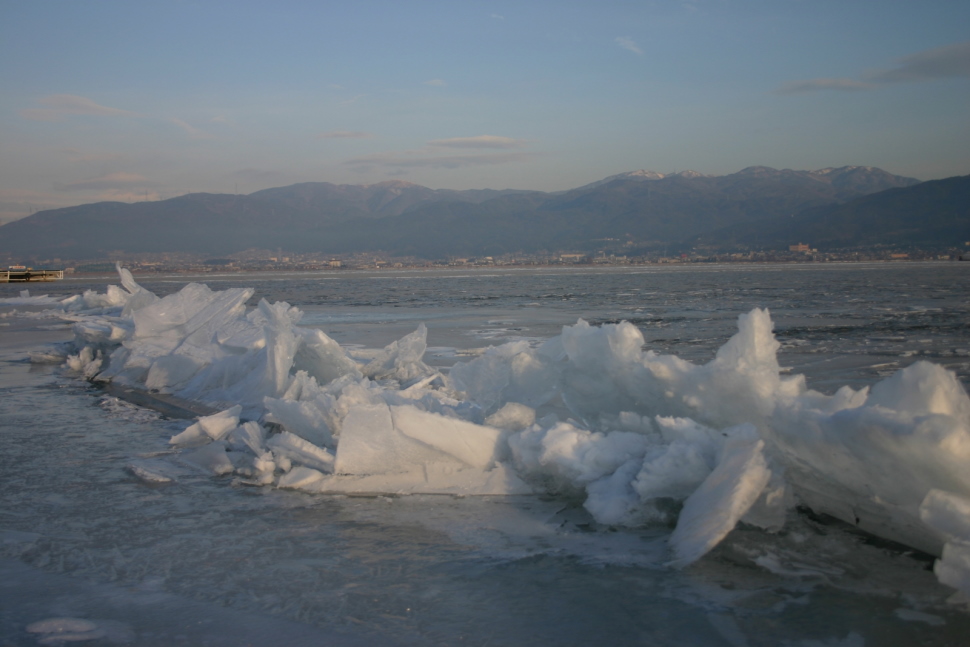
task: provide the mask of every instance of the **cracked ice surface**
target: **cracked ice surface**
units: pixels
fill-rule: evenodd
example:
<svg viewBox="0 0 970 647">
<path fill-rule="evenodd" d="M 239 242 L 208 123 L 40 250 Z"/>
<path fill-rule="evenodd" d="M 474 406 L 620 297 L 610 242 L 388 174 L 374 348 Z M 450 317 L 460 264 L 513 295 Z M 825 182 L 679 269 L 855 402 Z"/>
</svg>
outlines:
<svg viewBox="0 0 970 647">
<path fill-rule="evenodd" d="M 591 325 L 581 320 L 541 343 L 517 341 L 492 348 L 446 373 L 425 363 L 428 330 L 423 326 L 382 349 L 349 352 L 320 330 L 300 328 L 301 311 L 287 303 L 261 301 L 255 309 L 245 308 L 251 289 L 216 291 L 195 283 L 160 299 L 140 286 L 121 268 L 122 286 L 61 301 L 75 319 L 75 347 L 66 362 L 78 374 L 172 394 L 225 409 L 173 437 L 174 445 L 186 445 L 182 461 L 210 474 L 235 474 L 242 482 L 324 492 L 495 494 L 555 493 L 583 498 L 586 509 L 599 523 L 635 527 L 657 522 L 674 524 L 670 560 L 683 566 L 699 560 L 741 522 L 773 533 L 784 526 L 788 512 L 799 503 L 941 557 L 936 570 L 943 582 L 970 593 L 966 512 L 970 505 L 970 399 L 952 372 L 921 360 L 868 388 L 842 387 L 829 396 L 809 389 L 802 375 L 784 375 L 777 360 L 779 346 L 768 310 L 755 309 L 738 318 L 738 332 L 705 364 L 646 350 L 642 333 L 628 322 Z"/>
</svg>

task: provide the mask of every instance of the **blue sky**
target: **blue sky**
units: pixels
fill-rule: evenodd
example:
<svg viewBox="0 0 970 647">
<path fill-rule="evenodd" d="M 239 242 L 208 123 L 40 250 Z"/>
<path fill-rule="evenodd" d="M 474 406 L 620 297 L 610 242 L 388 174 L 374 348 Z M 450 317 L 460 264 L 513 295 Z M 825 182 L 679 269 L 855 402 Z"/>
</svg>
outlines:
<svg viewBox="0 0 970 647">
<path fill-rule="evenodd" d="M 559 191 L 634 169 L 728 174 L 752 165 L 802 169 L 864 164 L 925 180 L 970 174 L 970 1 L 643 0 L 638 2 L 448 2 L 364 1 L 358 2 L 0 1 L 0 223 L 39 209 L 98 201 L 160 199 L 198 191 L 240 193 L 305 181 L 366 184 L 397 178 L 435 188 L 528 188 Z"/>
</svg>

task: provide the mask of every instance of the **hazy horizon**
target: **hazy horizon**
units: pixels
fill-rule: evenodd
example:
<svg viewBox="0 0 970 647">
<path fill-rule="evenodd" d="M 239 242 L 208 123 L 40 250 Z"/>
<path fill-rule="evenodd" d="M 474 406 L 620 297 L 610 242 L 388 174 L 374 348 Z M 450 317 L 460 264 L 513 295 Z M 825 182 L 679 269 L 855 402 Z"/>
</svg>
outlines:
<svg viewBox="0 0 970 647">
<path fill-rule="evenodd" d="M 121 2 L 8 4 L 0 8 L 0 172 L 0 224 L 46 209 L 107 200 L 165 199 L 191 192 L 243 193 L 308 181 L 365 185 L 398 178 L 435 189 L 505 189 L 566 190 L 634 169 L 725 175 L 755 165 L 802 170 L 847 166 L 875 166 L 894 174 L 928 180 L 970 173 L 970 125 L 965 115 L 970 96 L 969 4 L 884 2 L 875 16 L 872 4 L 700 0 L 695 2 L 590 3 L 356 3 L 352 6 L 218 2 L 129 5 Z"/>
</svg>

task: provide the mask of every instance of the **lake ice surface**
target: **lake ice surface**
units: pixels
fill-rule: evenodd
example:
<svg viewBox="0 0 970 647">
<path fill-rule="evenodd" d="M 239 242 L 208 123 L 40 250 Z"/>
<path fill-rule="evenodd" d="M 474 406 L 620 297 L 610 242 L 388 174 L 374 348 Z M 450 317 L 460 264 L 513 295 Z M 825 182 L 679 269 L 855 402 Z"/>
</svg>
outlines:
<svg viewBox="0 0 970 647">
<path fill-rule="evenodd" d="M 619 644 L 802 645 L 960 644 L 969 627 L 965 606 L 947 601 L 953 591 L 935 581 L 928 562 L 802 515 L 789 515 L 784 530 L 772 535 L 742 524 L 709 554 L 683 571 L 667 567 L 670 526 L 652 523 L 633 528 L 597 524 L 582 506 L 582 496 L 478 497 L 407 496 L 339 497 L 237 485 L 229 477 L 213 478 L 176 459 L 168 439 L 188 426 L 110 398 L 43 365 L 24 362 L 25 352 L 71 336 L 67 324 L 45 315 L 11 315 L 8 304 L 0 327 L 0 413 L 6 445 L 0 542 L 6 585 L 0 630 L 20 642 L 56 639 L 56 634 L 26 631 L 34 623 L 75 618 L 95 623 L 102 644 L 196 644 L 217 635 L 227 645 L 247 626 L 254 644 L 309 641 L 318 632 L 348 641 L 414 644 L 581 644 L 607 641 Z M 769 307 L 781 346 L 780 361 L 829 395 L 842 385 L 865 387 L 920 358 L 944 365 L 967 383 L 970 272 L 957 264 L 880 265 L 465 272 L 344 273 L 321 275 L 205 276 L 213 290 L 252 285 L 258 298 L 287 301 L 305 311 L 301 326 L 317 326 L 360 357 L 412 332 L 422 321 L 428 328 L 427 363 L 441 367 L 476 357 L 488 345 L 520 340 L 534 344 L 557 335 L 581 316 L 595 325 L 630 320 L 641 330 L 648 347 L 702 364 L 735 332 L 737 316 L 755 307 Z M 186 277 L 140 281 L 159 296 L 179 290 Z M 104 286 L 73 281 L 42 288 L 61 297 Z M 132 466 L 172 481 L 139 478 Z"/>
</svg>

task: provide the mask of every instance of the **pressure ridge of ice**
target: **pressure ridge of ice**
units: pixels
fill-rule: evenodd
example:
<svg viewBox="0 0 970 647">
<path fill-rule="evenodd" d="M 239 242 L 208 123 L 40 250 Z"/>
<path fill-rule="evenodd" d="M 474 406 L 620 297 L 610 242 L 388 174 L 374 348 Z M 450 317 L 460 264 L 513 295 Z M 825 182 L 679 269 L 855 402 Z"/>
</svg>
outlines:
<svg viewBox="0 0 970 647">
<path fill-rule="evenodd" d="M 740 522 L 776 532 L 799 503 L 855 524 L 872 533 L 937 555 L 936 573 L 941 581 L 970 594 L 970 399 L 952 371 L 920 361 L 867 389 L 842 388 L 830 396 L 808 389 L 802 376 L 781 376 L 769 312 L 757 309 L 739 317 L 738 331 L 707 364 L 699 365 L 644 349 L 642 333 L 629 322 L 594 327 L 581 320 L 537 347 L 521 341 L 494 347 L 444 373 L 422 362 L 428 335 L 424 326 L 359 362 L 322 331 L 298 327 L 302 312 L 286 303 L 262 302 L 248 311 L 249 288 L 215 292 L 197 283 L 161 299 L 140 286 L 119 266 L 122 286 L 66 299 L 59 304 L 76 322 L 74 349 L 66 365 L 89 379 L 117 382 L 205 403 L 223 411 L 201 419 L 171 439 L 186 463 L 215 475 L 233 473 L 248 483 L 323 492 L 518 494 L 544 491 L 582 498 L 589 513 L 601 524 L 634 526 L 651 522 L 677 523 L 671 538 L 671 563 L 682 567 L 704 556 Z"/>
</svg>

